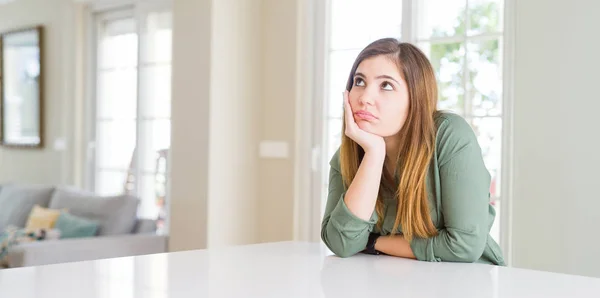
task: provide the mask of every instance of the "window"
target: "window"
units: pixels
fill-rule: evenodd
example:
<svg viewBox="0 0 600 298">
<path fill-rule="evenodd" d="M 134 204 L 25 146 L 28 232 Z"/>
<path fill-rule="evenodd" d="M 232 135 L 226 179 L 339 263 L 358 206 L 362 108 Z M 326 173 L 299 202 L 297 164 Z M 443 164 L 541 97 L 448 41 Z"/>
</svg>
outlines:
<svg viewBox="0 0 600 298">
<path fill-rule="evenodd" d="M 164 224 L 166 189 L 168 174 L 168 152 L 170 145 L 171 70 L 172 16 L 171 11 L 167 9 L 144 10 L 137 9 L 98 14 L 96 18 L 95 105 L 94 109 L 95 119 L 92 142 L 94 148 L 91 159 L 93 164 L 90 179 L 93 190 L 100 195 L 130 194 L 140 198 L 138 217 L 159 219 L 159 228 Z"/>
<path fill-rule="evenodd" d="M 499 241 L 500 178 L 502 126 L 503 6 L 503 0 L 426 0 L 421 1 L 401 0 L 330 0 L 328 51 L 326 57 L 326 92 L 324 145 L 323 174 L 328 172 L 330 159 L 341 143 L 342 111 L 342 92 L 354 60 L 362 48 L 376 39 L 383 37 L 394 37 L 416 44 L 426 53 L 435 69 L 439 92 L 439 109 L 450 110 L 462 115 L 471 125 L 477 135 L 486 165 L 492 176 L 491 187 L 491 201 L 498 213 L 491 234 Z M 322 211 L 325 204 L 328 184 L 327 175 L 322 175 L 323 189 Z M 411 8 L 410 14 L 402 11 Z"/>
</svg>

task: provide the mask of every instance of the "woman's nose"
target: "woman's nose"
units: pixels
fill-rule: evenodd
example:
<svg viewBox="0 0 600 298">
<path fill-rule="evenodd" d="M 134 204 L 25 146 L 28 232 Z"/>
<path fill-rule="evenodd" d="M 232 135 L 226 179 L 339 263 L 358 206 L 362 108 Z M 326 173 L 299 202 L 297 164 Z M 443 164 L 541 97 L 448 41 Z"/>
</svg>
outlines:
<svg viewBox="0 0 600 298">
<path fill-rule="evenodd" d="M 373 105 L 376 97 L 367 90 L 360 96 L 359 100 L 361 104 L 366 105 Z"/>
</svg>

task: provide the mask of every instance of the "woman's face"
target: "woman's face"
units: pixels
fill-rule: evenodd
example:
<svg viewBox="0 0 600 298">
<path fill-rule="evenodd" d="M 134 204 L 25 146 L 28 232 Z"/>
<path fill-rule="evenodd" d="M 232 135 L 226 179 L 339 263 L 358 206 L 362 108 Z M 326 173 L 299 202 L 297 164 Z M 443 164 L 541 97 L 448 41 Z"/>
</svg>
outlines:
<svg viewBox="0 0 600 298">
<path fill-rule="evenodd" d="M 363 60 L 358 66 L 355 74 L 352 88 L 349 93 L 349 101 L 351 106 L 355 121 L 360 128 L 368 132 L 384 137 L 394 136 L 399 133 L 405 122 L 408 114 L 409 104 L 409 99 L 407 86 L 399 72 L 397 65 L 388 57 L 381 55 Z"/>
</svg>

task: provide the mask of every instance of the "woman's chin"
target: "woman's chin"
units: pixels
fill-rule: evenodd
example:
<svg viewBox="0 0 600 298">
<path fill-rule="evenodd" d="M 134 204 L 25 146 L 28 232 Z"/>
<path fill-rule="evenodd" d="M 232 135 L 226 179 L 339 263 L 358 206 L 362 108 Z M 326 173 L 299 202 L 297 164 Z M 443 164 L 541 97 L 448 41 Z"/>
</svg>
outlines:
<svg viewBox="0 0 600 298">
<path fill-rule="evenodd" d="M 367 121 L 363 120 L 359 120 L 358 122 L 357 120 L 357 126 L 363 130 L 367 131 L 371 129 L 369 128 L 372 128 L 372 125 Z"/>
<path fill-rule="evenodd" d="M 371 123 L 367 121 L 359 121 L 357 124 L 359 128 L 363 130 L 363 131 L 370 132 L 368 133 L 379 135 L 375 126 Z"/>
</svg>

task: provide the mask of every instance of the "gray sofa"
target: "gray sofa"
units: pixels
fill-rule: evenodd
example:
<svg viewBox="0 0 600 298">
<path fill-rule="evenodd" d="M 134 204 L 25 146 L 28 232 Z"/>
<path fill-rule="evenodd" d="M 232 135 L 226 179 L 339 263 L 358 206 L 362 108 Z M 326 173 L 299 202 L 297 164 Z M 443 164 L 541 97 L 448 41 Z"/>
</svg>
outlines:
<svg viewBox="0 0 600 298">
<path fill-rule="evenodd" d="M 35 185 L 11 184 L 0 185 L 0 232 L 9 226 L 24 227 L 33 206 L 37 204 L 43 207 L 54 209 L 67 209 L 70 214 L 99 221 L 99 228 L 96 237 L 70 239 L 48 240 L 21 244 L 11 247 L 8 253 L 8 263 L 11 268 L 18 267 L 44 265 L 58 263 L 90 260 L 167 252 L 167 236 L 156 234 L 156 226 L 154 220 L 140 219 L 136 216 L 139 200 L 131 196 L 100 197 L 91 193 L 70 188 Z"/>
</svg>

